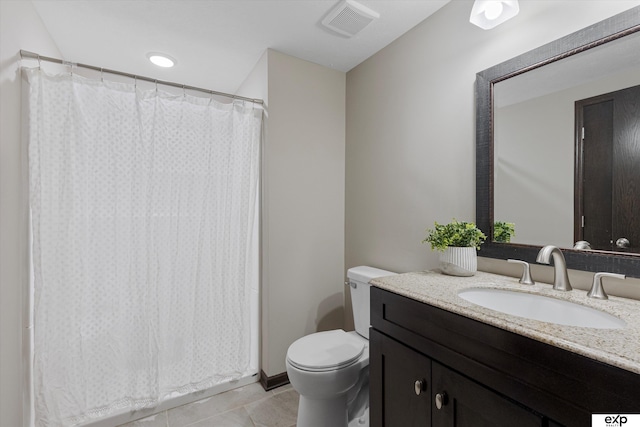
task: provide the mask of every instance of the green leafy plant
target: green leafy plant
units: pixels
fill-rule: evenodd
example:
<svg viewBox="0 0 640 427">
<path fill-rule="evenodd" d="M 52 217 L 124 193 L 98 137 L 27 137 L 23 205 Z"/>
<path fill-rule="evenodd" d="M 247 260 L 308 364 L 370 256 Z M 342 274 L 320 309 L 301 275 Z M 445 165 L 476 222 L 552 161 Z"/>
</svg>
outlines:
<svg viewBox="0 0 640 427">
<path fill-rule="evenodd" d="M 511 239 L 515 234 L 515 224 L 513 223 L 499 221 L 495 221 L 494 224 L 493 240 L 496 242 L 505 243 L 510 243 Z"/>
<path fill-rule="evenodd" d="M 432 250 L 445 251 L 448 246 L 458 247 L 474 247 L 480 250 L 480 245 L 487 239 L 480 229 L 479 230 L 473 222 L 460 222 L 454 219 L 448 224 L 439 224 L 435 221 L 435 228 L 427 230 L 427 236 L 421 243 L 430 243 Z"/>
</svg>

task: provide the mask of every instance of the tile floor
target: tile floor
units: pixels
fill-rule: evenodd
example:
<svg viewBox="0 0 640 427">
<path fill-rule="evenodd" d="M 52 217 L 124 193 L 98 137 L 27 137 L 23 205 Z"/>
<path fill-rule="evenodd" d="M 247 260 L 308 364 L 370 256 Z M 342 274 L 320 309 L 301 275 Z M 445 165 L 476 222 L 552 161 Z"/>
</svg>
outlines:
<svg viewBox="0 0 640 427">
<path fill-rule="evenodd" d="M 119 427 L 295 427 L 296 423 L 298 404 L 298 393 L 288 385 L 266 392 L 259 383 L 252 384 L 169 410 L 140 420 L 125 424 Z"/>
</svg>

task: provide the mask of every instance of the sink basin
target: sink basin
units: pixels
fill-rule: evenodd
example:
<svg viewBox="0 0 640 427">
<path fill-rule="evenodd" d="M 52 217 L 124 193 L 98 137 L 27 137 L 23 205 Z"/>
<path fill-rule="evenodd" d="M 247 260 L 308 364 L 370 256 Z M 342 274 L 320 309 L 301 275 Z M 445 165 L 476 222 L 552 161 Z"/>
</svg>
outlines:
<svg viewBox="0 0 640 427">
<path fill-rule="evenodd" d="M 563 325 L 602 329 L 620 329 L 626 326 L 625 321 L 608 313 L 596 309 L 571 302 L 540 295 L 515 291 L 487 288 L 471 288 L 459 292 L 458 296 L 474 304 L 510 315 L 556 324 Z"/>
</svg>

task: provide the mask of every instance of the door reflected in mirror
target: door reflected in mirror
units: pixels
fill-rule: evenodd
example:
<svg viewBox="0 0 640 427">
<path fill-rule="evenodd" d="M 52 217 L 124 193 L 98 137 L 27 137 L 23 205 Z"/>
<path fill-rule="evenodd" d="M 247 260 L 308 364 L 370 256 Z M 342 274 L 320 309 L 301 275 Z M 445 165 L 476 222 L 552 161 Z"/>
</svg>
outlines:
<svg viewBox="0 0 640 427">
<path fill-rule="evenodd" d="M 574 233 L 576 241 L 584 240 L 590 243 L 590 249 L 640 253 L 640 85 L 587 99 L 577 101 L 575 110 L 577 135 L 576 142 L 575 206 Z"/>
<path fill-rule="evenodd" d="M 592 249 L 640 252 L 640 98 L 637 94 L 640 80 L 640 33 L 636 33 L 496 83 L 493 88 L 494 123 L 493 130 L 494 158 L 494 221 L 514 224 L 514 233 L 509 242 L 540 246 L 551 244 L 564 248 L 572 248 L 577 241 L 588 241 Z M 611 94 L 635 86 L 626 103 L 605 100 Z M 581 140 L 584 116 L 598 118 L 585 123 L 586 140 Z"/>
</svg>

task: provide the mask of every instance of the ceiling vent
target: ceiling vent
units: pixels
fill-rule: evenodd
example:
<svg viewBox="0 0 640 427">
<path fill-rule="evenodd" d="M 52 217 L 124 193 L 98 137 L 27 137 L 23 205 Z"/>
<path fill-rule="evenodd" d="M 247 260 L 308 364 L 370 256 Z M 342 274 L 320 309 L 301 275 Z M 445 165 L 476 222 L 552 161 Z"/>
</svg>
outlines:
<svg viewBox="0 0 640 427">
<path fill-rule="evenodd" d="M 344 36 L 352 37 L 374 20 L 379 18 L 380 14 L 360 4 L 353 0 L 343 0 L 321 21 L 324 26 Z"/>
</svg>

